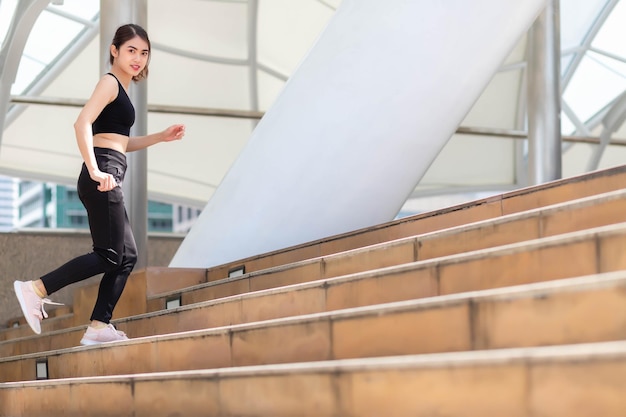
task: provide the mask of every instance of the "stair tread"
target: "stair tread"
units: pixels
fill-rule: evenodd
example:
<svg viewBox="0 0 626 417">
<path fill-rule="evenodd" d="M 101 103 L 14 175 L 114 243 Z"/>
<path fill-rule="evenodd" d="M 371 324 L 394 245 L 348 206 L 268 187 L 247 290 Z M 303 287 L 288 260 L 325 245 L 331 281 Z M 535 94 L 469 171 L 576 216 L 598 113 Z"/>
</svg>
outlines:
<svg viewBox="0 0 626 417">
<path fill-rule="evenodd" d="M 375 357 L 321 361 L 229 367 L 225 368 L 162 372 L 138 373 L 122 375 L 84 377 L 0 383 L 0 389 L 29 386 L 42 386 L 54 384 L 68 384 L 117 381 L 202 378 L 207 378 L 249 375 L 259 376 L 276 374 L 316 372 L 332 373 L 337 372 L 366 371 L 392 367 L 408 370 L 435 367 L 455 367 L 493 365 L 509 363 L 522 363 L 569 362 L 614 359 L 626 360 L 626 341 L 616 341 L 533 347 L 529 347 L 421 354 L 415 355 L 403 355 L 387 357 Z"/>
<path fill-rule="evenodd" d="M 211 281 L 180 289 L 152 295 L 148 299 L 155 299 L 175 296 L 209 287 L 217 286 L 226 283 L 253 278 L 259 276 L 287 270 L 304 265 L 308 265 L 335 257 L 359 253 L 378 248 L 385 248 L 407 242 L 444 235 L 453 235 L 464 231 L 501 224 L 511 220 L 529 217 L 538 213 L 545 213 L 552 209 L 560 209 L 569 203 L 558 203 L 556 207 L 546 208 L 541 208 L 522 213 L 516 213 L 498 218 L 481 221 L 427 233 L 393 240 L 337 253 L 294 262 L 247 273 L 240 276 Z M 508 248 L 514 250 L 521 247 L 536 247 L 551 241 L 557 242 L 587 237 L 589 229 L 602 233 L 621 228 L 626 226 L 626 222 L 622 222 L 559 234 L 552 236 L 548 236 L 486 248 L 466 251 L 461 254 L 457 253 L 414 262 L 426 262 L 430 260 L 444 260 L 454 258 L 464 259 L 463 257 L 479 256 L 483 253 L 488 253 L 492 250 L 501 250 Z M 626 190 L 618 190 L 602 196 L 601 201 L 605 199 L 626 198 Z M 597 201 L 598 195 L 581 199 L 577 204 L 586 205 Z"/>
<path fill-rule="evenodd" d="M 74 346 L 87 325 L 62 329 L 0 341 L 1 354 L 22 353 L 0 358 L 0 371 L 6 380 L 35 378 L 36 363 L 44 360 L 51 379 L 0 383 L 0 415 L 80 415 L 95 414 L 174 415 L 183 411 L 188 415 L 305 415 L 309 416 L 362 415 L 428 416 L 433 415 L 589 415 L 589 410 L 608 416 L 620 416 L 626 404 L 621 388 L 626 382 L 625 304 L 626 264 L 621 255 L 626 248 L 626 190 L 622 186 L 626 165 L 527 188 L 318 240 L 205 269 L 186 269 L 177 284 L 174 268 L 161 268 L 136 279 L 134 296 L 146 302 L 139 310 L 121 310 L 125 316 L 112 321 L 133 338 L 122 342 L 92 346 Z M 162 299 L 180 295 L 183 306 L 173 309 L 134 314 L 158 308 Z M 245 265 L 245 275 L 225 278 L 229 268 Z M 96 290 L 78 297 L 80 309 Z M 112 401 L 106 405 L 97 400 L 103 395 Z"/>
<path fill-rule="evenodd" d="M 318 322 L 340 323 L 345 321 L 370 317 L 376 319 L 389 315 L 409 313 L 431 309 L 441 309 L 469 303 L 476 305 L 504 300 L 510 301 L 518 299 L 541 298 L 545 306 L 546 300 L 578 292 L 609 289 L 621 292 L 626 288 L 626 270 L 617 272 L 509 287 L 434 297 L 424 299 L 404 301 L 297 316 L 198 330 L 148 336 L 117 343 L 83 347 L 79 346 L 4 358 L 0 358 L 0 364 L 31 359 L 49 359 L 56 356 L 66 356 L 58 359 L 59 363 L 75 362 L 75 368 L 86 361 L 77 358 L 71 359 L 66 355 L 82 355 L 94 350 L 116 350 L 118 359 L 136 354 L 136 350 L 122 353 L 121 346 L 140 345 L 158 343 L 161 349 L 167 346 L 160 344 L 174 341 L 206 343 L 207 337 L 229 335 L 245 338 L 246 332 L 258 330 L 264 331 L 296 325 L 308 326 Z M 570 336 L 568 343 L 575 343 L 591 342 L 591 339 L 573 340 Z M 471 339 L 477 337 L 479 330 L 473 329 L 469 335 Z M 402 350 L 405 355 L 415 354 L 415 350 Z M 596 302 L 592 306 L 593 312 L 601 298 L 593 298 Z M 553 315 L 547 310 L 545 315 L 546 321 Z M 154 350 L 147 350 L 146 355 L 154 355 Z M 378 335 L 379 329 L 369 333 Z M 89 362 L 96 360 L 93 354 Z M 566 308 L 565 317 L 570 317 Z M 595 342 L 601 341 L 594 337 Z M 559 320 L 556 325 L 562 325 Z"/>
<path fill-rule="evenodd" d="M 116 325 L 164 315 L 177 314 L 183 311 L 203 308 L 240 299 L 258 297 L 274 294 L 279 294 L 319 287 L 326 287 L 374 277 L 413 271 L 432 266 L 440 267 L 444 264 L 455 264 L 465 261 L 479 259 L 488 255 L 495 256 L 507 255 L 527 251 L 528 249 L 549 247 L 572 243 L 584 239 L 595 239 L 601 236 L 621 235 L 626 234 L 626 223 L 607 226 L 537 239 L 533 241 L 519 244 L 513 244 L 454 255 L 361 272 L 346 275 L 337 277 L 288 285 L 243 293 L 186 305 L 170 310 L 161 310 L 113 320 Z M 55 331 L 40 335 L 32 335 L 5 341 L 0 341 L 0 346 L 20 340 L 46 337 L 52 335 L 57 335 L 82 329 L 86 326 L 78 326 L 71 328 Z M 230 280 L 246 279 L 238 277 Z"/>
</svg>

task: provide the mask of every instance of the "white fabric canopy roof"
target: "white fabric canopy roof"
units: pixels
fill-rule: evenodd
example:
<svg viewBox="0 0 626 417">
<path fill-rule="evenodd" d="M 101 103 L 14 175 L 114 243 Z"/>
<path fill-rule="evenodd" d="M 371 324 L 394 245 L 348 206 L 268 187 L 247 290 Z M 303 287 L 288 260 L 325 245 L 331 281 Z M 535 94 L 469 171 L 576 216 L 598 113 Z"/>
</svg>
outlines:
<svg viewBox="0 0 626 417">
<path fill-rule="evenodd" d="M 258 111 L 267 110 L 339 5 L 340 0 L 148 0 L 148 30 L 154 47 L 148 82 L 148 104 Z M 603 129 L 602 118 L 626 86 L 626 53 L 622 23 L 626 17 L 626 0 L 561 0 L 562 83 L 564 95 L 563 133 L 598 137 Z M 184 142 L 153 147 L 148 152 L 148 192 L 151 199 L 203 207 L 251 135 L 256 121 L 238 118 L 173 114 L 150 112 L 148 119 L 148 131 L 156 131 L 172 123 L 182 122 L 188 126 Z M 98 0 L 65 0 L 63 5 L 49 5 L 39 18 L 30 35 L 11 91 L 13 95 L 87 99 L 99 76 Z M 452 138 L 427 172 L 403 210 L 407 213 L 426 210 L 526 185 L 525 166 L 526 141 L 482 136 L 457 134 Z M 75 107 L 30 104 L 11 107 L 8 112 L 0 145 L 0 174 L 71 184 L 75 183 L 81 161 L 75 143 L 72 124 L 79 110 Z M 462 126 L 521 131 L 525 129 L 525 82 L 526 38 L 522 36 L 517 46 L 464 120 Z M 587 171 L 594 146 L 586 144 L 564 145 L 563 177 Z M 626 156 L 623 146 L 609 146 L 600 160 L 599 168 L 624 163 Z M 17 0 L 0 0 L 0 41 L 4 37 Z M 626 137 L 626 130 L 622 126 L 613 137 Z"/>
</svg>

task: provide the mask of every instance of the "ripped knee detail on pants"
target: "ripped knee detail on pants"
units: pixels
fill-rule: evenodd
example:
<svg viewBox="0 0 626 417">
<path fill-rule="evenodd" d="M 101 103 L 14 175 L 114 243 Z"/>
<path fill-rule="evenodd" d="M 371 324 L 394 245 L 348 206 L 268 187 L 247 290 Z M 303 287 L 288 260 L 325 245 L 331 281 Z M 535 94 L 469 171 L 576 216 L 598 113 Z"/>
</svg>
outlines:
<svg viewBox="0 0 626 417">
<path fill-rule="evenodd" d="M 102 265 L 105 272 L 113 271 L 121 268 L 125 270 L 131 271 L 134 267 L 138 259 L 136 250 L 134 247 L 128 248 L 124 247 L 121 252 L 119 252 L 111 248 L 106 248 L 94 247 L 93 251 L 100 259 Z"/>
<path fill-rule="evenodd" d="M 98 248 L 94 248 L 94 252 L 99 256 L 105 265 L 106 270 L 112 270 L 117 268 L 121 265 L 122 259 L 122 255 L 116 251 L 110 248 L 106 249 Z"/>
</svg>

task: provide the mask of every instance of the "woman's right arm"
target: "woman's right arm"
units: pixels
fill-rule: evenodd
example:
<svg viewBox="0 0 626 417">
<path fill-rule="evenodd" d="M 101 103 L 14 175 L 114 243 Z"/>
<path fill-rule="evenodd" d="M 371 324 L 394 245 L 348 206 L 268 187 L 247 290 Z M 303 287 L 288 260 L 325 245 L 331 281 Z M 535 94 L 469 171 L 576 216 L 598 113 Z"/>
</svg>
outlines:
<svg viewBox="0 0 626 417">
<path fill-rule="evenodd" d="M 110 174 L 100 171 L 97 164 L 93 148 L 93 143 L 92 124 L 107 104 L 114 100 L 118 91 L 117 81 L 112 77 L 108 76 L 103 76 L 96 86 L 92 95 L 82 109 L 74 125 L 77 144 L 90 176 L 93 180 L 99 183 L 98 190 L 103 192 L 113 189 L 117 184 L 115 178 Z"/>
</svg>

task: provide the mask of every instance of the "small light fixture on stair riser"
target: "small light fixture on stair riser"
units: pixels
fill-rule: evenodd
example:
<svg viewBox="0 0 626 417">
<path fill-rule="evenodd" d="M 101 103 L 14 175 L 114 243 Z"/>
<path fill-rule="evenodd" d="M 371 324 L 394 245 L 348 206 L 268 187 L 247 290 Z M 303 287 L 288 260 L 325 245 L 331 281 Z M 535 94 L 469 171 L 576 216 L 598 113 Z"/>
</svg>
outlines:
<svg viewBox="0 0 626 417">
<path fill-rule="evenodd" d="M 181 306 L 182 304 L 181 296 L 179 295 L 177 296 L 166 299 L 166 310 L 177 308 Z"/>
<path fill-rule="evenodd" d="M 46 380 L 49 378 L 48 371 L 48 364 L 47 359 L 41 359 L 36 361 L 36 379 L 39 380 Z"/>
</svg>

